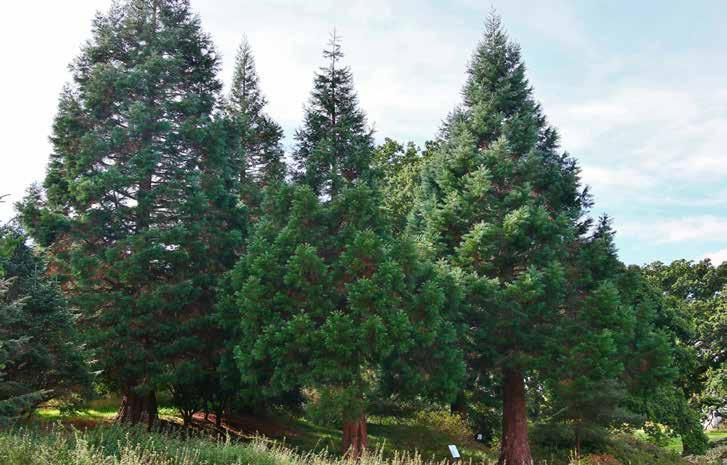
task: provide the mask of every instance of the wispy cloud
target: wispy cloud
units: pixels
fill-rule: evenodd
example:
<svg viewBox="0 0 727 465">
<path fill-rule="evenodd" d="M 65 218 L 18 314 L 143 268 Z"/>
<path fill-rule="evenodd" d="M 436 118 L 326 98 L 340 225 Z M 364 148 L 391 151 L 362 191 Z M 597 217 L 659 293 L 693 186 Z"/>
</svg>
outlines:
<svg viewBox="0 0 727 465">
<path fill-rule="evenodd" d="M 686 241 L 700 241 L 704 242 L 723 241 L 727 238 L 727 218 L 714 216 L 698 216 L 674 219 L 656 220 L 645 218 L 639 221 L 625 222 L 619 224 L 616 229 L 622 235 L 639 240 L 651 241 L 662 244 Z"/>
<path fill-rule="evenodd" d="M 713 264 L 718 265 L 726 261 L 727 261 L 727 248 L 708 253 L 701 257 L 702 259 L 707 258 L 711 260 Z"/>
</svg>

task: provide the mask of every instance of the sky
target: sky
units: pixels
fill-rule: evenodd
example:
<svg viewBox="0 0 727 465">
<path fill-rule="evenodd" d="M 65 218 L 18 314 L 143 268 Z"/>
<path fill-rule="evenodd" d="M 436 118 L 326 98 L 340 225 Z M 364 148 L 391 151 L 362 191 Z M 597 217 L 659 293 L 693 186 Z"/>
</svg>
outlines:
<svg viewBox="0 0 727 465">
<path fill-rule="evenodd" d="M 727 27 L 727 9 L 722 1 L 623 1 L 509 0 L 505 1 L 445 0 L 266 0 L 191 0 L 206 31 L 210 33 L 222 58 L 222 79 L 229 85 L 235 49 L 244 33 L 253 47 L 263 90 L 269 101 L 268 112 L 282 124 L 289 139 L 300 123 L 315 69 L 322 64 L 321 51 L 334 27 L 342 37 L 346 63 L 351 66 L 361 103 L 380 142 L 386 137 L 422 144 L 435 136 L 444 117 L 459 101 L 467 63 L 481 35 L 486 17 L 493 7 L 501 16 L 511 38 L 521 45 L 531 85 L 551 124 L 559 129 L 563 148 L 580 161 L 583 180 L 595 197 L 594 216 L 606 213 L 613 219 L 621 259 L 629 264 L 709 257 L 717 263 L 727 259 Z M 0 193 L 9 195 L 0 206 L 0 221 L 13 217 L 12 205 L 31 183 L 42 181 L 51 148 L 48 139 L 59 93 L 70 77 L 67 67 L 89 35 L 94 12 L 107 9 L 111 0 L 39 0 L 4 3 L 0 20 L 0 50 L 3 62 L 0 84 Z"/>
</svg>

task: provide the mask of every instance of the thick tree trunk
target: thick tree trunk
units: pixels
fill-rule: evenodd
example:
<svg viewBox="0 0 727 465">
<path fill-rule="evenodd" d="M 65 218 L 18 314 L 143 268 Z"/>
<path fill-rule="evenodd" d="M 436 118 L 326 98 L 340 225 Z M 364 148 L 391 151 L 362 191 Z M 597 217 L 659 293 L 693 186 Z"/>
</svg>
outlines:
<svg viewBox="0 0 727 465">
<path fill-rule="evenodd" d="M 533 462 L 528 440 L 526 405 L 524 377 L 521 371 L 517 369 L 505 369 L 504 374 L 503 399 L 503 417 L 502 430 L 501 453 L 497 465 L 532 465 Z"/>
<path fill-rule="evenodd" d="M 362 413 L 358 419 L 350 420 L 344 423 L 343 431 L 342 452 L 347 456 L 353 458 L 359 458 L 367 447 L 367 431 L 365 414 Z"/>
<path fill-rule="evenodd" d="M 146 394 L 139 394 L 133 388 L 129 388 L 125 392 L 115 420 L 118 423 L 123 423 L 135 425 L 140 424 L 145 424 L 150 429 L 158 419 L 158 413 L 155 392 L 151 391 Z"/>
</svg>

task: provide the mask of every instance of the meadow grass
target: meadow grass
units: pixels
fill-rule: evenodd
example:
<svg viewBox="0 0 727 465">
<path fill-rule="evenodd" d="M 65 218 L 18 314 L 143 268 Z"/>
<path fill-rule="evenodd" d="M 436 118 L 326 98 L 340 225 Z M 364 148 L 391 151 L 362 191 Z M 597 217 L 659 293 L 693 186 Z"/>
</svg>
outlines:
<svg viewBox="0 0 727 465">
<path fill-rule="evenodd" d="M 445 465 L 444 461 L 425 461 L 417 454 L 396 454 L 385 459 L 381 452 L 368 454 L 356 461 L 336 456 L 325 451 L 302 453 L 294 451 L 282 444 L 258 437 L 248 442 L 218 441 L 202 436 L 192 437 L 149 432 L 139 429 L 128 429 L 115 426 L 109 426 L 82 431 L 58 427 L 48 431 L 36 429 L 20 428 L 0 433 L 0 462 L 4 465 L 304 465 L 346 465 L 355 463 L 359 465 Z"/>
</svg>

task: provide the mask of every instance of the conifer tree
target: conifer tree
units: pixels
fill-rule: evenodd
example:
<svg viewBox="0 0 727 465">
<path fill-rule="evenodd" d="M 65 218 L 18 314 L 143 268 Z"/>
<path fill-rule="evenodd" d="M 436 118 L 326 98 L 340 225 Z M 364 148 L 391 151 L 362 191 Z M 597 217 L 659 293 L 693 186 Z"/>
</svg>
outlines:
<svg viewBox="0 0 727 465">
<path fill-rule="evenodd" d="M 200 354 L 210 353 L 211 308 L 215 300 L 216 277 L 232 264 L 245 212 L 236 211 L 239 169 L 227 152 L 223 125 L 213 118 L 221 86 L 217 79 L 218 59 L 209 37 L 201 31 L 199 19 L 191 12 L 188 0 L 129 0 L 113 4 L 108 13 L 96 15 L 92 35 L 71 67 L 73 80 L 62 94 L 53 128 L 53 148 L 43 189 L 33 189 L 19 207 L 24 223 L 36 241 L 48 249 L 52 271 L 63 279 L 64 289 L 82 311 L 81 326 L 91 347 L 96 350 L 105 382 L 124 396 L 117 421 L 152 424 L 157 416 L 155 392 L 159 387 L 188 384 L 186 364 L 198 362 Z"/>
<path fill-rule="evenodd" d="M 267 101 L 259 86 L 259 80 L 251 47 L 246 37 L 244 37 L 237 51 L 233 79 L 227 106 L 227 111 L 232 120 L 238 137 L 237 156 L 242 167 L 240 174 L 240 182 L 244 200 L 251 206 L 260 204 L 260 190 L 266 186 L 283 181 L 285 177 L 285 165 L 281 140 L 283 136 L 282 128 L 264 111 Z"/>
<path fill-rule="evenodd" d="M 256 224 L 247 252 L 229 276 L 230 288 L 222 301 L 225 316 L 237 311 L 240 323 L 239 341 L 235 353 L 245 387 L 269 398 L 301 387 L 314 389 L 325 404 L 332 405 L 343 428 L 342 450 L 357 457 L 367 446 L 365 406 L 370 393 L 383 383 L 401 386 L 404 392 L 448 398 L 464 371 L 455 342 L 456 334 L 448 313 L 446 289 L 451 288 L 447 275 L 420 258 L 410 240 L 391 238 L 377 191 L 369 185 L 370 162 L 373 156 L 373 145 L 363 112 L 358 109 L 349 72 L 340 69 L 340 47 L 335 37 L 325 55 L 331 61 L 330 74 L 318 74 L 303 128 L 298 134 L 297 157 L 302 163 L 301 183 L 268 192 L 260 221 Z"/>
<path fill-rule="evenodd" d="M 334 31 L 327 48 L 323 54 L 329 65 L 319 69 L 315 76 L 312 94 L 305 113 L 303 127 L 297 131 L 295 137 L 297 144 L 293 154 L 296 170 L 295 179 L 310 186 L 316 194 L 326 196 L 336 195 L 345 183 L 358 180 L 369 184 L 373 179 L 371 164 L 373 140 L 372 131 L 367 128 L 365 114 L 359 109 L 350 68 L 342 65 L 343 53 L 341 49 L 339 38 Z"/>
<path fill-rule="evenodd" d="M 23 415 L 27 417 L 39 403 L 52 399 L 69 400 L 71 394 L 83 395 L 90 386 L 91 378 L 87 361 L 89 355 L 82 344 L 75 326 L 75 316 L 68 307 L 56 283 L 47 277 L 46 268 L 41 256 L 35 255 L 25 241 L 25 237 L 13 227 L 8 225 L 0 228 L 0 427 Z"/>
<path fill-rule="evenodd" d="M 440 144 L 422 175 L 422 187 L 411 229 L 420 235 L 422 245 L 434 258 L 444 258 L 466 276 L 466 317 L 470 332 L 466 352 L 472 354 L 471 364 L 480 375 L 499 374 L 502 396 L 503 416 L 500 465 L 532 465 L 532 458 L 527 436 L 526 381 L 538 374 L 547 373 L 553 348 L 558 346 L 554 331 L 566 317 L 563 312 L 570 248 L 584 228 L 578 223 L 589 202 L 588 194 L 579 184 L 578 168 L 574 160 L 558 151 L 558 133 L 549 126 L 538 104 L 534 102 L 517 45 L 509 41 L 497 16 L 492 15 L 468 68 L 462 106 L 453 112 L 444 125 Z"/>
</svg>

